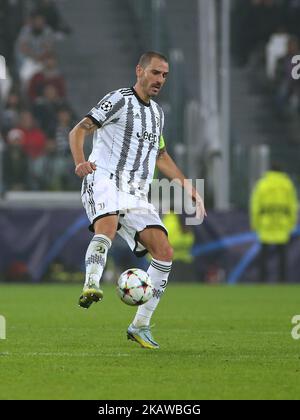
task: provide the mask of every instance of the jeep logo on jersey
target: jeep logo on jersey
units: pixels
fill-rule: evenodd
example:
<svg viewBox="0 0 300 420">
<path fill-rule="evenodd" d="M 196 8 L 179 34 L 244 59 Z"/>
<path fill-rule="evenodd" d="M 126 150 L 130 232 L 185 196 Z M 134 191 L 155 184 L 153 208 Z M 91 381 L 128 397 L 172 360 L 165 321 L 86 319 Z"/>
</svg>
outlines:
<svg viewBox="0 0 300 420">
<path fill-rule="evenodd" d="M 113 106 L 111 102 L 109 101 L 104 101 L 100 106 L 101 109 L 105 112 L 109 112 L 111 110 Z"/>
<path fill-rule="evenodd" d="M 140 140 L 141 137 L 142 139 L 148 141 L 153 144 L 155 144 L 156 143 L 158 139 L 158 135 L 151 133 L 145 130 L 141 133 L 137 132 L 137 136 Z"/>
</svg>

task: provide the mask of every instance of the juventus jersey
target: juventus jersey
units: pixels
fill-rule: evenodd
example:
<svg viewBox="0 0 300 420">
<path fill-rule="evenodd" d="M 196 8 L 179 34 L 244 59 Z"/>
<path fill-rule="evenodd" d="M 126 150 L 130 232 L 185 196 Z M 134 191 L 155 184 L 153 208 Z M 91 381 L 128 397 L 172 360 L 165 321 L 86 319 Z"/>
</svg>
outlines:
<svg viewBox="0 0 300 420">
<path fill-rule="evenodd" d="M 95 163 L 98 169 L 103 170 L 108 173 L 111 179 L 115 179 L 117 187 L 132 194 L 141 195 L 138 193 L 147 194 L 151 182 L 153 178 L 158 152 L 165 147 L 163 136 L 164 115 L 160 106 L 152 100 L 147 104 L 139 97 L 133 88 L 123 88 L 108 94 L 86 115 L 100 128 L 94 132 L 92 152 L 88 160 Z"/>
</svg>

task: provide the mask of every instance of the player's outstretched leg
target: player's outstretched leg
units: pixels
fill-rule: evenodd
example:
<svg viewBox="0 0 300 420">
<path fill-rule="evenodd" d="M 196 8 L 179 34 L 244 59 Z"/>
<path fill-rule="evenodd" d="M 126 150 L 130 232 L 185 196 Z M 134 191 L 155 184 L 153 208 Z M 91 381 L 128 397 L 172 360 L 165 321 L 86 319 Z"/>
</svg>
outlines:
<svg viewBox="0 0 300 420">
<path fill-rule="evenodd" d="M 153 287 L 153 297 L 146 303 L 138 308 L 136 315 L 131 325 L 128 327 L 127 334 L 128 339 L 138 342 L 142 347 L 152 349 L 158 349 L 159 345 L 152 337 L 150 326 L 150 320 L 164 292 L 167 285 L 169 273 L 170 273 L 172 264 L 171 262 L 160 261 L 155 259 L 152 259 L 150 266 L 147 272 L 151 278 Z"/>
<path fill-rule="evenodd" d="M 111 240 L 107 236 L 102 234 L 97 234 L 99 235 L 95 235 L 90 243 L 86 253 L 85 261 L 86 267 L 86 275 L 85 282 L 82 293 L 79 299 L 79 305 L 84 308 L 88 309 L 93 302 L 97 302 L 103 298 L 103 292 L 100 288 L 100 281 L 103 271 L 105 267 L 107 256 L 108 251 L 111 246 Z"/>
</svg>

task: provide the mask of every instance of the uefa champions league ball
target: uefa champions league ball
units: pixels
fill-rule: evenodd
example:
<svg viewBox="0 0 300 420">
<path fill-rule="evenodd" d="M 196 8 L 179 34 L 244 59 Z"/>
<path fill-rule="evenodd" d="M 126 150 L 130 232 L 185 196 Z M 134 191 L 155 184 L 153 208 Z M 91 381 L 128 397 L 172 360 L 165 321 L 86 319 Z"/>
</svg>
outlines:
<svg viewBox="0 0 300 420">
<path fill-rule="evenodd" d="M 151 280 L 148 274 L 144 271 L 136 268 L 132 268 L 127 270 L 121 274 L 118 280 L 117 285 L 117 293 L 121 300 L 126 304 L 132 306 L 136 306 L 141 305 L 147 302 L 153 295 L 153 290 Z"/>
</svg>

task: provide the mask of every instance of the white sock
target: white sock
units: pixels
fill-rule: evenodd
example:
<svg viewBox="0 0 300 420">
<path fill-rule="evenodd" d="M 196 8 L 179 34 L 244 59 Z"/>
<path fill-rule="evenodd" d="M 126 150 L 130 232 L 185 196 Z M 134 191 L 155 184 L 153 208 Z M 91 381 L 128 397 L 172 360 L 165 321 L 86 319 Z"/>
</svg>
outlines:
<svg viewBox="0 0 300 420">
<path fill-rule="evenodd" d="M 108 250 L 111 246 L 111 240 L 105 235 L 100 234 L 94 236 L 89 245 L 86 254 L 85 260 L 86 270 L 86 274 L 84 287 L 88 287 L 90 283 L 91 284 L 95 284 L 98 288 L 100 286 L 100 282 L 104 268 L 106 263 Z"/>
<path fill-rule="evenodd" d="M 153 290 L 153 297 L 146 303 L 140 306 L 137 311 L 136 315 L 133 321 L 133 325 L 136 327 L 149 326 L 151 318 L 164 292 L 167 285 L 169 273 L 170 273 L 172 264 L 171 262 L 157 261 L 159 260 L 152 259 L 151 263 L 147 272 L 152 280 Z"/>
</svg>

